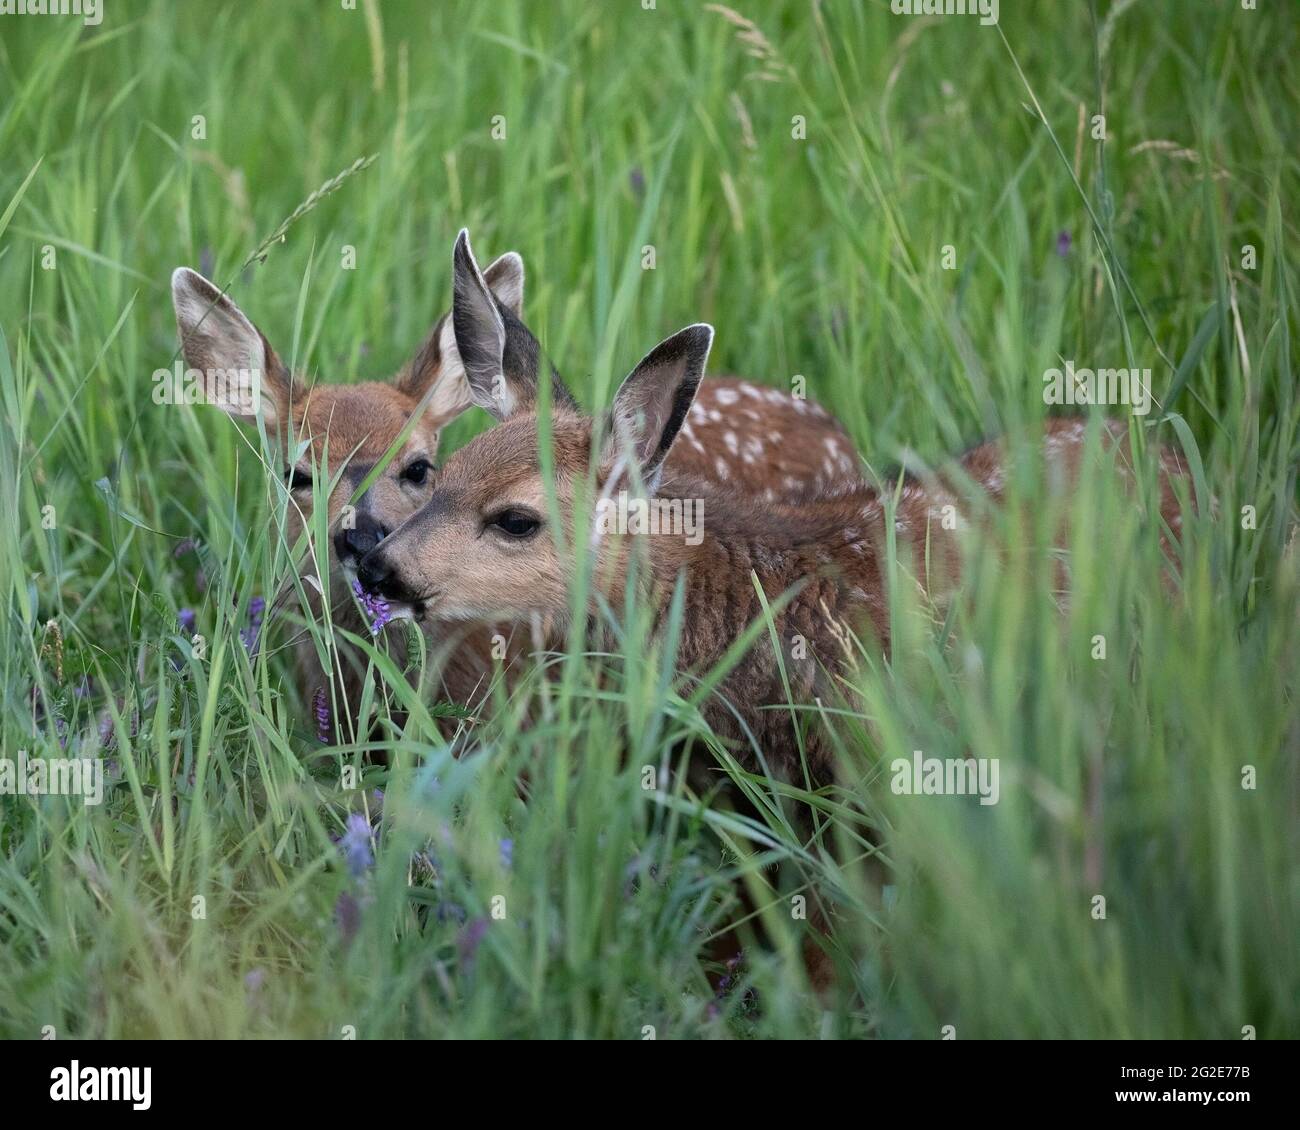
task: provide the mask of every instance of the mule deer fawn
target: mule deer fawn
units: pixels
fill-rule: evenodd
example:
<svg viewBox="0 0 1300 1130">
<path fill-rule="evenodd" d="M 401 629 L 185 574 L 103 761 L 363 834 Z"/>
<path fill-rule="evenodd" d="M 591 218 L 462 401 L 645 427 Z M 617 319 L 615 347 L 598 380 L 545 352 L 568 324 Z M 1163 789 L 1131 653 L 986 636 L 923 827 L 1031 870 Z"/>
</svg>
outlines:
<svg viewBox="0 0 1300 1130">
<path fill-rule="evenodd" d="M 859 479 L 792 504 L 732 496 L 710 509 L 699 545 L 672 536 L 588 535 L 597 504 L 579 490 L 594 463 L 598 494 L 640 483 L 657 500 L 687 499 L 710 485 L 663 471 L 685 431 L 713 338 L 711 326 L 689 325 L 653 349 L 624 380 L 602 425 L 557 399 L 550 423 L 557 511 L 567 546 L 595 544 L 594 575 L 617 608 L 631 577 L 658 623 L 663 624 L 679 575 L 686 581 L 677 666 L 682 672 L 704 672 L 717 663 L 741 631 L 763 613 L 753 576 L 771 603 L 792 590 L 794 597 L 774 614 L 793 703 L 835 700 L 852 662 L 845 649 L 848 629 L 890 647 L 884 560 L 887 514 L 884 496 Z M 549 647 L 562 647 L 568 624 L 575 557 L 558 549 L 550 523 L 534 399 L 525 393 L 535 373 L 506 371 L 509 394 L 494 401 L 502 422 L 449 458 L 425 507 L 361 561 L 360 583 L 408 606 L 415 616 L 467 622 L 538 620 L 550 629 Z M 772 771 L 790 778 L 800 765 L 799 743 L 777 653 L 761 636 L 705 705 L 705 716 L 715 733 L 736 746 L 747 769 L 758 769 L 748 734 Z M 911 480 L 901 486 L 894 517 L 901 554 L 912 553 L 913 575 L 932 592 L 953 584 L 960 564 L 956 533 L 936 520 L 941 506 L 962 504 L 956 488 Z M 482 288 L 456 314 L 456 332 L 474 399 L 488 404 L 501 381 L 501 329 Z M 1084 420 L 1054 420 L 1046 428 L 1045 457 L 1069 482 L 1076 478 L 1085 434 Z M 970 451 L 961 462 L 965 473 L 995 500 L 1001 497 L 1004 459 L 996 443 Z M 830 746 L 815 726 L 804 738 L 808 771 L 820 783 L 831 778 Z M 1175 531 L 1180 521 L 1169 477 L 1182 473 L 1177 461 L 1165 455 L 1162 512 Z M 1107 445 L 1119 456 L 1121 428 L 1111 423 L 1104 430 Z M 644 549 L 645 568 L 630 570 L 636 543 Z M 798 636 L 808 643 L 803 657 L 791 645 Z"/>
<path fill-rule="evenodd" d="M 327 573 L 333 623 L 359 634 L 367 631 L 350 590 L 351 571 L 362 556 L 430 498 L 441 429 L 470 406 L 448 313 L 439 318 L 412 360 L 392 378 L 352 384 L 307 383 L 290 373 L 265 336 L 225 294 L 195 271 L 181 267 L 171 277 L 174 306 L 185 365 L 202 372 L 256 372 L 260 379 L 260 403 L 225 400 L 219 404 L 239 423 L 255 426 L 259 415 L 285 451 L 296 441 L 307 441 L 297 462 L 282 469 L 290 499 L 286 522 L 286 539 L 291 546 L 311 524 L 314 505 L 313 468 L 325 484 L 338 477 L 327 494 L 329 542 L 324 551 L 312 546 L 302 566 L 304 574 L 322 579 Z M 347 647 L 339 647 L 339 669 L 324 674 L 313 641 L 304 633 L 295 646 L 295 666 L 301 694 L 307 699 L 324 683 L 334 686 L 339 715 L 351 715 L 359 694 L 362 665 Z M 524 273 L 521 257 L 510 252 L 493 261 L 485 276 L 505 308 L 517 312 L 522 304 Z M 305 586 L 313 615 L 322 614 L 321 589 Z M 387 458 L 386 468 L 375 478 L 371 472 Z"/>
<path fill-rule="evenodd" d="M 172 277 L 173 300 L 185 364 L 204 373 L 256 370 L 260 377 L 261 403 L 252 406 L 229 400 L 220 405 L 238 422 L 255 426 L 258 415 L 287 449 L 291 437 L 308 442 L 296 464 L 284 468 L 290 499 L 286 535 L 291 546 L 312 523 L 314 467 L 325 484 L 338 475 L 327 496 L 330 537 L 322 562 L 318 548 L 302 564 L 305 574 L 328 572 L 332 622 L 360 635 L 367 631 L 349 586 L 359 559 L 431 498 L 441 429 L 472 405 L 450 311 L 439 318 L 412 360 L 391 379 L 352 384 L 307 383 L 291 374 L 263 334 L 226 294 L 196 272 L 182 267 Z M 739 493 L 765 499 L 796 498 L 833 476 L 856 472 L 852 444 L 840 425 L 818 405 L 735 377 L 706 381 L 670 467 L 674 474 L 709 477 Z M 516 253 L 503 254 L 480 273 L 464 238 L 464 258 L 487 291 L 509 339 L 511 366 L 536 367 L 539 345 L 521 320 L 525 265 Z M 297 680 L 304 699 L 327 681 L 335 687 L 338 716 L 354 716 L 363 665 L 346 647 L 340 648 L 341 670 L 323 674 L 313 642 L 304 635 L 294 649 Z M 486 639 L 479 639 L 444 675 L 451 700 L 466 704 L 492 667 Z M 322 613 L 320 597 L 307 587 L 314 615 Z M 375 467 L 387 458 L 386 468 L 374 478 Z"/>
</svg>

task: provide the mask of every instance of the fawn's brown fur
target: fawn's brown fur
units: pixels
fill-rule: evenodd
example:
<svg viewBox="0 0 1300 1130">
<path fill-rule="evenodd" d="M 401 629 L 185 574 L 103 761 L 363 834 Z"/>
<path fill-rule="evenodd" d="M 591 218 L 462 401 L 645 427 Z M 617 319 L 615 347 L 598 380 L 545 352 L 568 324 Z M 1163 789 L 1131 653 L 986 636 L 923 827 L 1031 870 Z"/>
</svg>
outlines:
<svg viewBox="0 0 1300 1130">
<path fill-rule="evenodd" d="M 472 405 L 449 312 L 438 319 L 414 358 L 391 379 L 353 384 L 307 383 L 291 374 L 259 329 L 218 288 L 192 270 L 179 269 L 172 279 L 175 310 L 186 366 L 203 371 L 257 369 L 262 381 L 261 417 L 287 446 L 290 437 L 309 443 L 294 468 L 285 468 L 291 497 L 286 534 L 291 545 L 310 527 L 313 509 L 312 470 L 316 467 L 324 483 L 339 475 L 328 497 L 328 545 L 310 547 L 302 572 L 319 578 L 328 572 L 332 622 L 360 635 L 367 632 L 350 591 L 351 570 L 364 554 L 429 500 L 437 472 L 433 467 L 443 427 Z M 769 499 L 798 497 L 838 468 L 842 474 L 857 469 L 848 435 L 818 404 L 736 378 L 717 378 L 701 388 L 692 425 L 669 464 L 671 475 L 715 479 L 740 494 Z M 511 360 L 540 355 L 537 343 L 518 317 L 522 307 L 524 272 L 521 257 L 511 252 L 495 260 L 481 275 L 511 332 Z M 491 632 L 455 637 L 443 671 L 444 691 L 454 702 L 470 705 L 493 671 Z M 298 682 L 304 698 L 328 681 L 311 640 L 304 633 L 295 649 Z M 362 664 L 341 647 L 343 667 L 333 674 L 340 713 L 349 716 L 357 704 Z M 257 416 L 232 403 L 221 405 L 240 423 L 255 425 Z M 388 467 L 357 496 L 363 481 L 391 451 Z M 313 614 L 321 614 L 320 600 L 308 586 Z"/>
<path fill-rule="evenodd" d="M 713 336 L 709 326 L 690 326 L 654 349 L 623 383 L 603 428 L 558 400 L 550 421 L 555 475 L 553 485 L 567 545 L 588 545 L 593 504 L 578 492 L 594 462 L 601 491 L 624 483 L 629 460 L 655 496 L 705 499 L 704 537 L 696 546 L 679 537 L 606 534 L 597 544 L 596 574 L 615 607 L 621 606 L 634 552 L 642 549 L 649 565 L 636 575 L 644 598 L 662 623 L 679 576 L 685 577 L 685 607 L 676 662 L 683 673 L 708 671 L 763 609 L 751 576 L 756 576 L 770 604 L 793 588 L 797 593 L 774 617 L 791 696 L 785 690 L 777 656 L 764 635 L 724 680 L 704 710 L 715 733 L 734 742 L 743 765 L 758 770 L 755 746 L 774 774 L 794 776 L 801 760 L 790 703 L 833 702 L 844 692 L 841 677 L 850 673 L 852 636 L 889 648 L 891 631 L 883 566 L 888 508 L 883 495 L 857 477 L 793 503 L 733 496 L 702 480 L 661 474 L 665 458 L 680 440 Z M 575 555 L 560 552 L 551 533 L 540 459 L 537 411 L 527 387 L 534 374 L 505 373 L 512 387 L 502 423 L 451 456 L 426 507 L 361 562 L 361 582 L 440 620 L 480 623 L 494 619 L 542 624 L 550 647 L 561 647 L 569 614 Z M 912 478 L 901 485 L 893 518 L 906 573 L 930 595 L 941 596 L 956 582 L 960 568 L 959 531 L 972 510 L 953 474 L 925 483 Z M 1050 420 L 1043 447 L 1047 472 L 1067 489 L 1077 480 L 1088 427 L 1083 419 Z M 994 501 L 1002 499 L 1005 458 L 1000 445 L 988 442 L 961 459 L 960 470 Z M 1176 457 L 1164 450 L 1161 457 L 1162 516 L 1175 533 L 1182 521 L 1172 480 L 1185 473 Z M 804 734 L 807 767 L 816 782 L 832 777 L 829 747 L 818 727 Z M 1105 421 L 1101 444 L 1127 477 L 1129 456 L 1124 425 Z M 477 397 L 486 394 L 488 369 L 466 371 Z M 940 515 L 948 504 L 963 515 L 951 531 Z M 463 354 L 474 326 L 456 326 Z M 802 656 L 791 645 L 799 636 L 807 643 Z"/>
</svg>

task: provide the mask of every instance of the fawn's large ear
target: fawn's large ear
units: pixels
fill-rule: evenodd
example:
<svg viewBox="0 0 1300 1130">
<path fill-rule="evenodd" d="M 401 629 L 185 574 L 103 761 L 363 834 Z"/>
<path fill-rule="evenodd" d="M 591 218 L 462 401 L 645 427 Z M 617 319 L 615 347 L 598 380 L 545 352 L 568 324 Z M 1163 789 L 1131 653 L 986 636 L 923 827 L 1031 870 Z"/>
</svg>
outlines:
<svg viewBox="0 0 1300 1130">
<path fill-rule="evenodd" d="M 292 384 L 289 374 L 263 334 L 219 288 L 190 268 L 179 268 L 172 274 L 172 295 L 186 369 L 200 370 L 205 376 L 205 387 L 212 391 L 218 405 L 239 422 L 252 424 L 260 412 L 268 426 L 287 415 Z M 249 399 L 251 391 L 259 392 L 259 400 Z"/>
<path fill-rule="evenodd" d="M 608 465 L 629 452 L 640 468 L 641 477 L 648 487 L 653 488 L 664 461 L 689 412 L 705 368 L 713 337 L 713 327 L 700 322 L 687 327 L 660 343 L 635 367 L 616 393 L 608 421 L 605 461 Z"/>
<path fill-rule="evenodd" d="M 433 389 L 428 408 L 433 426 L 440 427 L 460 415 L 473 404 L 456 341 L 451 311 L 440 318 L 412 362 L 398 377 L 398 388 L 418 400 Z M 494 260 L 483 273 L 483 277 L 497 301 L 516 317 L 521 317 L 524 291 L 524 262 L 517 253 L 509 252 Z"/>
<path fill-rule="evenodd" d="M 462 228 L 457 237 L 453 251 L 453 305 L 451 319 L 455 342 L 463 367 L 471 401 L 489 412 L 499 420 L 505 420 L 522 408 L 504 376 L 504 358 L 507 338 L 504 318 L 472 253 L 467 230 Z"/>
<path fill-rule="evenodd" d="M 469 399 L 501 421 L 537 407 L 540 380 L 548 380 L 554 407 L 576 413 L 579 407 L 553 369 L 543 360 L 539 343 L 508 304 L 496 296 L 474 259 L 466 229 L 460 230 L 453 252 L 453 303 L 451 323 Z M 522 293 L 508 278 L 507 297 L 511 290 Z"/>
</svg>

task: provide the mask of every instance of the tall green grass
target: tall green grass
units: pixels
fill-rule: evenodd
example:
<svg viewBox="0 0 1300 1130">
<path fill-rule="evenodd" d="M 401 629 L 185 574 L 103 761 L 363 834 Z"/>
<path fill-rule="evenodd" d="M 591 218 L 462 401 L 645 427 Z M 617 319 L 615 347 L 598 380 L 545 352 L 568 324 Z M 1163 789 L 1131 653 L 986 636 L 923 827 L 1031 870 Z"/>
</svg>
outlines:
<svg viewBox="0 0 1300 1130">
<path fill-rule="evenodd" d="M 9 1036 L 322 1036 L 749 1036 L 1012 1037 L 1300 1035 L 1300 722 L 1297 718 L 1295 268 L 1297 29 L 1281 5 L 1145 0 L 1132 4 L 1002 5 L 1000 25 L 893 17 L 887 3 L 763 3 L 735 17 L 694 4 L 504 4 L 168 3 L 107 0 L 105 22 L 0 17 L 0 580 L 0 731 L 6 756 L 67 750 L 111 758 L 112 785 L 102 807 L 63 798 L 0 798 L 0 1033 Z M 612 652 L 574 646 L 476 728 L 478 752 L 457 760 L 382 648 L 370 650 L 409 724 L 383 727 L 391 764 L 374 766 L 357 746 L 322 747 L 286 664 L 293 625 L 270 623 L 255 657 L 240 642 L 252 599 L 285 583 L 284 492 L 264 472 L 258 443 L 214 410 L 155 406 L 150 375 L 177 352 L 166 279 L 183 262 L 225 284 L 295 368 L 335 381 L 396 371 L 449 301 L 449 245 L 464 224 L 484 255 L 517 248 L 529 265 L 526 317 L 586 405 L 596 408 L 652 342 L 696 319 L 718 327 L 712 366 L 787 387 L 794 374 L 850 427 L 873 473 L 904 462 L 934 464 L 986 435 L 1008 433 L 1018 452 L 1011 504 L 972 548 L 967 586 L 950 609 L 898 606 L 893 655 L 860 655 L 861 716 L 838 719 L 842 784 L 816 796 L 746 775 L 713 737 L 638 608 L 610 610 L 622 633 Z M 1040 375 L 1069 357 L 1082 365 L 1151 367 L 1158 404 L 1133 437 L 1182 449 L 1213 512 L 1187 513 L 1177 571 L 1163 559 L 1154 513 L 1093 475 L 1068 499 L 1049 489 L 1026 438 L 1045 413 Z M 1001 802 L 894 796 L 888 765 L 913 752 L 1000 759 Z M 790 909 L 797 894 L 828 916 L 836 985 L 811 991 L 800 950 L 812 935 Z M 748 816 L 678 772 L 683 749 L 751 800 Z M 374 817 L 373 866 L 354 830 L 351 872 L 336 841 L 357 810 Z M 741 917 L 745 956 L 718 993 L 718 946 Z M 1069 597 L 1058 594 L 1051 534 L 1069 516 Z M 371 155 L 375 159 L 280 228 L 327 181 Z M 452 428 L 449 449 L 486 425 L 475 413 Z M 177 627 L 179 608 L 194 608 L 202 649 Z"/>
</svg>

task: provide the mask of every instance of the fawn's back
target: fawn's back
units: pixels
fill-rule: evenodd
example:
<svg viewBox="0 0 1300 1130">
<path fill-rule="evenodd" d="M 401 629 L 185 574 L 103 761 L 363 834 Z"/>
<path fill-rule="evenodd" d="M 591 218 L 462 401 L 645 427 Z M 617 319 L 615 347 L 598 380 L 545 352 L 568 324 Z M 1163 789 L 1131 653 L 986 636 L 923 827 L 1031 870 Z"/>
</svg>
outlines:
<svg viewBox="0 0 1300 1130">
<path fill-rule="evenodd" d="M 720 659 L 741 630 L 765 614 L 753 581 L 756 577 L 770 606 L 786 591 L 796 590 L 792 600 L 774 615 L 781 662 L 765 633 L 721 684 L 718 699 L 705 709 L 714 732 L 748 748 L 751 734 L 775 773 L 794 774 L 800 757 L 789 703 L 830 705 L 851 694 L 851 678 L 863 644 L 889 652 L 891 641 L 885 562 L 890 511 L 883 493 L 862 483 L 805 500 L 801 505 L 758 506 L 739 501 L 710 523 L 708 534 L 698 547 L 665 546 L 655 556 L 656 603 L 665 610 L 679 569 L 686 575 L 686 611 L 678 661 L 682 669 L 704 671 Z M 944 603 L 961 579 L 964 534 L 988 509 L 982 504 L 1003 502 L 1009 472 L 1005 445 L 995 441 L 971 449 L 950 470 L 925 481 L 908 476 L 894 493 L 893 520 L 900 576 L 923 600 Z M 1081 474 L 1089 427 L 1084 419 L 1053 419 L 1045 424 L 1042 470 L 1057 491 L 1072 492 Z M 1175 483 L 1188 475 L 1183 461 L 1171 449 L 1160 448 L 1160 517 L 1176 538 L 1183 522 Z M 1102 420 L 1100 450 L 1127 486 L 1135 481 L 1126 425 L 1118 420 Z M 805 728 L 803 743 L 813 777 L 828 780 L 832 767 L 816 726 Z M 1068 542 L 1068 530 L 1061 526 L 1054 541 L 1063 548 Z"/>
</svg>

